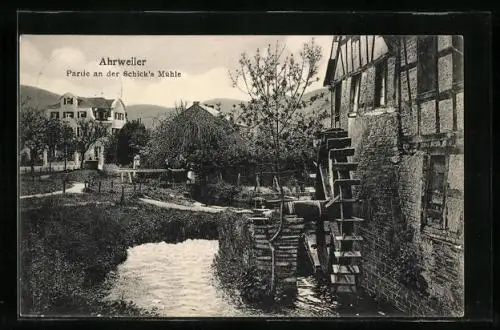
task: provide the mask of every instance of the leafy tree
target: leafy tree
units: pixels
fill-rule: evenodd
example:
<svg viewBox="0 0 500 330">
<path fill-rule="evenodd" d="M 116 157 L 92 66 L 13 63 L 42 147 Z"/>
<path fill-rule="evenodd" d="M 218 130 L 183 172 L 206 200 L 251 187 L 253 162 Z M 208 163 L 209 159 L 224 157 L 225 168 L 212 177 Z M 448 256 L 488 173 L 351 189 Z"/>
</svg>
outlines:
<svg viewBox="0 0 500 330">
<path fill-rule="evenodd" d="M 229 120 L 223 117 L 217 117 L 205 112 L 191 112 L 178 107 L 175 114 L 161 121 L 159 125 L 151 132 L 151 137 L 145 149 L 145 165 L 152 167 L 163 167 L 165 159 L 174 159 L 181 155 L 186 158 L 187 162 L 194 164 L 196 173 L 202 174 L 202 178 L 218 172 L 223 172 L 225 168 L 234 166 L 245 159 L 245 147 L 243 141 Z"/>
<path fill-rule="evenodd" d="M 137 120 L 134 120 L 126 123 L 121 130 L 120 130 L 109 139 L 109 142 L 106 147 L 106 154 L 108 158 L 113 158 L 114 162 L 123 165 L 131 163 L 135 154 L 140 153 L 147 143 L 149 139 L 149 133 L 143 123 Z"/>
<path fill-rule="evenodd" d="M 77 134 L 75 138 L 75 145 L 77 150 L 81 155 L 80 168 L 83 168 L 84 158 L 85 153 L 94 145 L 98 142 L 102 142 L 104 138 L 108 136 L 107 126 L 102 123 L 98 121 L 84 118 L 80 118 L 77 122 L 77 128 L 78 126 Z"/>
<path fill-rule="evenodd" d="M 61 126 L 60 143 L 64 150 L 64 171 L 66 171 L 67 167 L 67 163 L 68 155 L 69 155 L 76 151 L 76 142 L 75 133 L 72 127 L 66 122 L 61 122 Z"/>
<path fill-rule="evenodd" d="M 30 162 L 31 172 L 34 173 L 34 169 L 35 161 L 38 156 L 47 146 L 47 130 L 48 126 L 47 124 L 48 120 L 43 110 L 33 106 L 28 103 L 28 100 L 24 100 L 21 105 L 20 110 L 19 131 L 20 145 L 24 148 L 29 148 L 30 156 Z"/>
<path fill-rule="evenodd" d="M 307 106 L 307 102 L 303 98 L 305 91 L 314 82 L 319 80 L 318 73 L 318 64 L 321 58 L 321 48 L 312 41 L 304 44 L 302 49 L 297 57 L 286 52 L 286 46 L 281 46 L 277 43 L 273 48 L 270 44 L 263 53 L 258 48 L 254 56 L 243 53 L 239 61 L 239 68 L 229 73 L 234 87 L 249 95 L 250 101 L 240 105 L 241 111 L 240 119 L 249 127 L 248 138 L 252 146 L 252 152 L 262 159 L 268 159 L 272 161 L 277 178 L 281 202 L 280 223 L 278 230 L 270 242 L 274 241 L 281 231 L 283 224 L 284 189 L 281 180 L 283 164 L 300 157 L 311 149 L 314 134 L 322 128 L 322 116 L 307 116 L 300 110 Z M 274 272 L 271 281 L 271 291 L 274 292 Z"/>
<path fill-rule="evenodd" d="M 61 144 L 63 136 L 63 126 L 65 123 L 55 118 L 51 118 L 46 120 L 46 134 L 45 138 L 49 154 L 48 160 L 50 165 L 52 162 L 52 156 L 57 147 Z"/>
</svg>

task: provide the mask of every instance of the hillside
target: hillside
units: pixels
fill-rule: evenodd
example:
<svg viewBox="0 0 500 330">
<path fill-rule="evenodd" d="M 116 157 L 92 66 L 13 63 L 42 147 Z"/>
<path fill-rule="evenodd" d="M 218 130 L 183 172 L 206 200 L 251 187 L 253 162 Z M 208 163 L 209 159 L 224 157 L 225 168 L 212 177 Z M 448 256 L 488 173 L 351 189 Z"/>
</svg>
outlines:
<svg viewBox="0 0 500 330">
<path fill-rule="evenodd" d="M 40 108 L 44 108 L 50 105 L 57 103 L 61 95 L 43 89 L 31 86 L 24 85 L 20 85 L 19 94 L 21 105 L 24 101 L 28 105 L 34 107 Z"/>
<path fill-rule="evenodd" d="M 330 103 L 330 94 L 327 88 L 321 88 L 308 93 L 304 93 L 303 100 L 307 102 L 308 105 L 304 108 L 300 110 L 309 116 L 326 111 L 329 115 L 331 106 Z M 309 102 L 313 97 L 317 97 L 310 105 Z"/>
<path fill-rule="evenodd" d="M 127 119 L 130 121 L 135 120 L 141 118 L 142 123 L 148 128 L 152 128 L 156 120 L 159 119 L 164 118 L 169 115 L 175 113 L 175 109 L 161 106 L 146 104 L 135 104 L 126 106 L 127 115 Z"/>
<path fill-rule="evenodd" d="M 152 128 L 156 120 L 175 113 L 175 109 L 166 107 L 148 104 L 135 104 L 126 106 L 128 120 L 134 120 L 140 118 L 147 128 Z M 45 108 L 47 106 L 58 102 L 60 95 L 43 89 L 31 86 L 20 85 L 20 101 L 28 100 L 28 104 L 41 108 Z M 329 93 L 326 87 L 305 94 L 303 98 L 306 102 L 315 96 L 319 96 L 315 101 L 300 111 L 310 115 L 314 115 L 321 111 L 325 111 L 330 112 Z M 199 103 L 212 105 L 216 106 L 219 102 L 221 112 L 226 113 L 234 112 L 236 117 L 240 114 L 239 105 L 243 101 L 234 99 L 224 98 L 213 98 Z"/>
</svg>

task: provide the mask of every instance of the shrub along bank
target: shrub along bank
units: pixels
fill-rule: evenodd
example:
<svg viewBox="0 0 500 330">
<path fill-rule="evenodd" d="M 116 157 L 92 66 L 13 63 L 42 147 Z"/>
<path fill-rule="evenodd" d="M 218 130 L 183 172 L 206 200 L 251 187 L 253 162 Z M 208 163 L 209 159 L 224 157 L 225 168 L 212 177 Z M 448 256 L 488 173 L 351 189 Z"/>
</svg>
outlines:
<svg viewBox="0 0 500 330">
<path fill-rule="evenodd" d="M 219 232 L 219 250 L 214 261 L 216 273 L 224 287 L 228 290 L 237 292 L 236 296 L 240 297 L 247 303 L 270 303 L 272 299 L 269 295 L 269 281 L 260 276 L 255 264 L 255 257 L 253 248 L 253 240 L 249 225 L 249 221 L 240 215 L 227 213 L 225 221 L 221 221 L 218 228 Z"/>
<path fill-rule="evenodd" d="M 107 303 L 103 301 L 103 281 L 108 273 L 127 258 L 127 248 L 144 243 L 165 241 L 169 243 L 179 242 L 188 238 L 195 239 L 217 239 L 217 224 L 227 220 L 228 214 L 209 214 L 159 208 L 139 202 L 133 196 L 118 204 L 113 196 L 108 202 L 105 195 L 100 195 L 98 199 L 94 194 L 75 194 L 23 200 L 21 206 L 20 224 L 21 228 L 21 314 L 63 315 L 67 314 L 96 315 L 141 315 L 146 313 L 125 302 Z"/>
</svg>

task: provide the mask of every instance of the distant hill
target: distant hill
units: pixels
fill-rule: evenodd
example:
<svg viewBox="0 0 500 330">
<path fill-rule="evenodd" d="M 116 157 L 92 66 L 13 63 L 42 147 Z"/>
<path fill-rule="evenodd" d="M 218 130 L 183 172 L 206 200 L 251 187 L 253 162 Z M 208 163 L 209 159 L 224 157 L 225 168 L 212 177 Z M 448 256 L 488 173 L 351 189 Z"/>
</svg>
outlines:
<svg viewBox="0 0 500 330">
<path fill-rule="evenodd" d="M 128 120 L 134 120 L 140 118 L 147 128 L 153 128 L 156 119 L 164 118 L 169 115 L 175 113 L 175 109 L 166 107 L 148 104 L 135 104 L 126 106 Z M 20 101 L 28 100 L 28 104 L 37 107 L 43 108 L 58 102 L 60 95 L 40 88 L 24 85 L 20 85 Z M 321 111 L 330 112 L 329 93 L 327 88 L 323 88 L 304 94 L 303 100 L 307 101 L 316 96 L 318 97 L 312 104 L 300 110 L 308 115 L 314 115 Z M 221 112 L 226 113 L 230 113 L 234 111 L 237 116 L 241 113 L 238 106 L 244 101 L 235 99 L 221 98 L 213 98 L 199 103 L 216 106 L 219 102 Z"/>
<path fill-rule="evenodd" d="M 148 128 L 152 128 L 154 125 L 156 120 L 159 119 L 164 118 L 169 115 L 175 113 L 175 109 L 161 106 L 146 104 L 135 104 L 126 106 L 127 115 L 127 119 L 130 121 L 135 120 L 141 118 L 142 123 Z"/>
<path fill-rule="evenodd" d="M 330 96 L 329 92 L 327 88 L 322 88 L 303 94 L 303 100 L 309 104 L 304 108 L 299 110 L 309 116 L 317 114 L 324 111 L 330 112 L 330 102 L 329 98 Z M 246 102 L 241 100 L 221 98 L 214 98 L 200 103 L 204 104 L 208 104 L 216 106 L 220 102 L 220 110 L 225 113 L 233 112 L 238 116 L 241 112 L 239 105 Z M 310 104 L 308 103 L 314 96 L 315 100 Z"/>
<path fill-rule="evenodd" d="M 218 103 L 220 103 L 220 111 L 224 113 L 230 113 L 234 112 L 237 115 L 241 114 L 239 110 L 239 106 L 242 102 L 245 103 L 244 101 L 235 99 L 219 98 L 216 98 L 212 99 L 201 102 L 203 104 L 212 105 L 217 106 Z"/>
<path fill-rule="evenodd" d="M 22 105 L 25 101 L 27 105 L 38 108 L 45 108 L 50 105 L 57 103 L 61 95 L 43 89 L 31 86 L 24 85 L 20 85 L 19 93 L 20 99 L 19 99 Z"/>
<path fill-rule="evenodd" d="M 307 93 L 303 94 L 303 100 L 307 102 L 308 105 L 304 108 L 300 110 L 309 116 L 325 111 L 330 114 L 330 94 L 327 88 L 321 88 Z M 309 103 L 313 97 L 317 98 L 310 104 Z"/>
</svg>

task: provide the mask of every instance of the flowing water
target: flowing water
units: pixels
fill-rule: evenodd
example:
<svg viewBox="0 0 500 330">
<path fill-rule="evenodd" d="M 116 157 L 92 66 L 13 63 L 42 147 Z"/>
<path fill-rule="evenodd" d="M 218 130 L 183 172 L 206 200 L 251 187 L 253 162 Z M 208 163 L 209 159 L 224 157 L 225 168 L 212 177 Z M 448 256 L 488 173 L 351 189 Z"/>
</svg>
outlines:
<svg viewBox="0 0 500 330">
<path fill-rule="evenodd" d="M 324 288 L 318 285 L 314 277 L 298 277 L 298 294 L 293 306 L 265 311 L 260 308 L 249 306 L 230 294 L 220 286 L 212 268 L 213 259 L 218 249 L 218 240 L 187 240 L 181 243 L 174 244 L 160 243 L 150 243 L 137 246 L 128 250 L 128 258 L 123 264 L 119 265 L 116 273 L 110 275 L 109 279 L 112 283 L 107 299 L 131 301 L 139 307 L 156 313 L 162 317 L 253 317 L 257 316 L 274 317 L 331 317 L 340 316 L 344 314 L 351 316 L 378 316 L 387 314 L 366 297 L 361 307 L 344 312 L 338 312 L 336 303 Z"/>
</svg>

